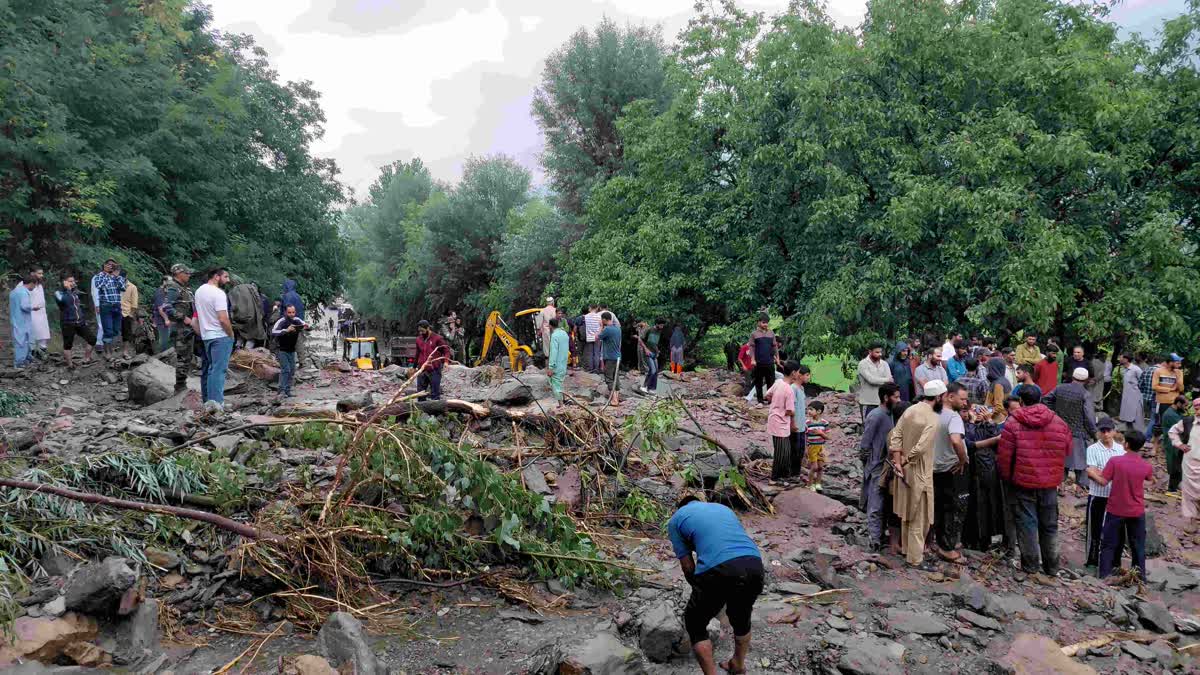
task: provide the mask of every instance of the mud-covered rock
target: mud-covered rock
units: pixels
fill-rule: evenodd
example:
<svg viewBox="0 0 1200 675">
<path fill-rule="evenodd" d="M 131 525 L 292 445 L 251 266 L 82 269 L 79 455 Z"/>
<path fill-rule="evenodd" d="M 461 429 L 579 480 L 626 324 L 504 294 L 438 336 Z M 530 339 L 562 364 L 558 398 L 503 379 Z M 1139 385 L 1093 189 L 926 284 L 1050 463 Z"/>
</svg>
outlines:
<svg viewBox="0 0 1200 675">
<path fill-rule="evenodd" d="M 686 654 L 688 649 L 688 639 L 680 617 L 670 602 L 664 600 L 655 604 L 642 615 L 639 636 L 639 645 L 644 655 L 652 662 L 663 663 L 676 656 Z"/>
<path fill-rule="evenodd" d="M 127 559 L 118 557 L 109 557 L 101 562 L 88 564 L 76 570 L 68 582 L 64 590 L 66 609 L 83 612 L 90 615 L 100 616 L 115 614 L 121 605 L 122 596 L 137 582 L 138 575 Z"/>
<path fill-rule="evenodd" d="M 170 398 L 174 395 L 175 373 L 174 367 L 152 358 L 130 371 L 128 378 L 128 394 L 131 401 L 145 405 L 155 404 Z"/>
<path fill-rule="evenodd" d="M 383 675 L 387 670 L 381 665 L 367 641 L 361 622 L 346 612 L 335 612 L 330 615 L 318 633 L 317 642 L 320 653 L 335 667 L 349 666 L 353 672 L 363 675 Z"/>
<path fill-rule="evenodd" d="M 637 652 L 621 643 L 617 636 L 609 632 L 601 632 L 593 637 L 568 647 L 562 651 L 563 656 L 558 668 L 558 675 L 643 675 L 646 671 Z"/>
</svg>

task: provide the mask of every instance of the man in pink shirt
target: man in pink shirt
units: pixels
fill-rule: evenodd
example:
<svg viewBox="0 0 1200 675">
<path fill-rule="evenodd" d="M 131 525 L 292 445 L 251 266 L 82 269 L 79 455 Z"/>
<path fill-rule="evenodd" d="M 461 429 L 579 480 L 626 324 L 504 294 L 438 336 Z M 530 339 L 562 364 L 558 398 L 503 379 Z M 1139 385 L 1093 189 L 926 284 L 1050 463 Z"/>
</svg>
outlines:
<svg viewBox="0 0 1200 675">
<path fill-rule="evenodd" d="M 1145 445 L 1145 435 L 1135 430 L 1125 433 L 1125 454 L 1112 457 L 1103 468 L 1100 484 L 1111 486 L 1102 530 L 1099 575 L 1101 579 L 1106 578 L 1119 563 L 1123 548 L 1127 544 L 1131 552 L 1132 564 L 1139 569 L 1142 580 L 1146 580 L 1145 553 L 1146 532 L 1145 519 L 1144 483 L 1153 479 L 1153 467 L 1139 455 Z"/>
<path fill-rule="evenodd" d="M 783 365 L 784 378 L 775 382 L 763 397 L 768 404 L 767 431 L 773 446 L 772 478 L 777 480 L 788 478 L 798 473 L 800 462 L 791 443 L 792 433 L 798 429 L 796 419 L 795 394 L 791 387 L 800 366 L 797 362 L 790 360 Z"/>
</svg>

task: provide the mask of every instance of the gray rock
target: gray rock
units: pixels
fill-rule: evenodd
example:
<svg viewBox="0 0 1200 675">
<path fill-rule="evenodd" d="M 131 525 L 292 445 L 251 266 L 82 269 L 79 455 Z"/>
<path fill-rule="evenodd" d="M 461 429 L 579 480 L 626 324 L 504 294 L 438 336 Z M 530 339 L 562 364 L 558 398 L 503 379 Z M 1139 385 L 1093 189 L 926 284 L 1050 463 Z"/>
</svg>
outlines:
<svg viewBox="0 0 1200 675">
<path fill-rule="evenodd" d="M 1124 651 L 1140 661 L 1149 661 L 1156 658 L 1156 654 L 1149 649 L 1133 641 L 1125 641 L 1120 643 L 1121 647 Z"/>
<path fill-rule="evenodd" d="M 65 596 L 59 596 L 43 606 L 42 609 L 43 614 L 56 617 L 61 616 L 65 613 L 66 609 Z"/>
<path fill-rule="evenodd" d="M 646 672 L 636 651 L 627 647 L 621 643 L 617 636 L 609 632 L 601 632 L 591 638 L 562 650 L 564 655 L 556 672 L 563 673 L 576 673 L 580 675 L 644 675 Z"/>
<path fill-rule="evenodd" d="M 535 465 L 531 464 L 522 471 L 522 475 L 526 488 L 530 491 L 539 494 L 548 495 L 552 492 L 541 470 Z"/>
<path fill-rule="evenodd" d="M 1090 614 L 1084 618 L 1084 625 L 1093 628 L 1102 628 L 1108 625 L 1109 621 L 1102 616 L 1095 614 Z"/>
<path fill-rule="evenodd" d="M 639 645 L 644 655 L 652 662 L 663 663 L 675 656 L 686 654 L 690 646 L 679 615 L 668 601 L 662 600 L 643 613 L 639 635 Z"/>
<path fill-rule="evenodd" d="M 794 582 L 783 582 L 775 585 L 775 590 L 782 594 L 797 595 L 810 595 L 820 591 L 821 587 L 817 585 Z"/>
<path fill-rule="evenodd" d="M 1136 610 L 1142 625 L 1159 633 L 1167 633 L 1175 630 L 1175 619 L 1167 608 L 1161 602 L 1147 602 L 1143 601 L 1136 604 Z"/>
<path fill-rule="evenodd" d="M 99 563 L 92 563 L 79 568 L 69 580 L 64 591 L 66 609 L 79 611 L 90 615 L 106 615 L 115 614 L 119 606 L 122 595 L 137 581 L 138 575 L 126 558 L 110 557 Z"/>
<path fill-rule="evenodd" d="M 1148 558 L 1155 558 L 1161 556 L 1165 551 L 1165 546 L 1164 541 L 1157 528 L 1154 514 L 1147 512 L 1145 515 L 1146 539 L 1145 544 L 1145 553 Z"/>
<path fill-rule="evenodd" d="M 995 620 L 975 613 L 969 610 L 963 609 L 957 611 L 956 616 L 960 619 L 980 628 L 997 631 L 1001 630 L 1001 625 Z"/>
<path fill-rule="evenodd" d="M 1151 582 L 1157 584 L 1162 584 L 1163 589 L 1169 592 L 1175 592 L 1192 589 L 1200 585 L 1200 577 L 1191 569 L 1175 563 L 1165 563 L 1156 565 L 1153 569 L 1148 571 Z"/>
<path fill-rule="evenodd" d="M 902 664 L 906 647 L 896 642 L 869 637 L 864 639 L 857 639 L 849 641 L 846 652 L 838 662 L 838 668 L 841 672 L 853 675 L 903 675 L 905 670 Z"/>
<path fill-rule="evenodd" d="M 113 654 L 114 662 L 120 665 L 132 664 L 153 656 L 161 651 L 158 623 L 159 603 L 157 599 L 149 598 L 142 602 L 132 614 L 117 622 L 104 626 L 104 636 L 108 650 Z"/>
<path fill-rule="evenodd" d="M 888 608 L 887 613 L 887 622 L 894 631 L 904 633 L 915 633 L 921 635 L 939 635 L 949 632 L 950 628 L 931 614 Z"/>
<path fill-rule="evenodd" d="M 152 358 L 130 371 L 128 378 L 128 394 L 131 401 L 147 405 L 155 404 L 170 398 L 174 395 L 175 373 L 174 367 Z"/>
<path fill-rule="evenodd" d="M 491 403 L 503 405 L 519 405 L 528 403 L 535 398 L 530 387 L 511 378 L 487 390 L 486 400 Z"/>
<path fill-rule="evenodd" d="M 825 619 L 826 624 L 831 628 L 840 631 L 846 631 L 850 629 L 850 624 L 845 619 L 835 616 L 830 616 Z"/>
<path fill-rule="evenodd" d="M 1045 620 L 1048 616 L 1044 611 L 1033 607 L 1024 596 L 1016 595 L 1006 595 L 1004 596 L 994 596 L 996 607 L 1001 614 L 992 616 L 999 618 L 1018 615 L 1028 620 L 1035 621 Z"/>
<path fill-rule="evenodd" d="M 352 664 L 353 671 L 359 675 L 383 675 L 387 670 L 381 665 L 367 641 L 361 623 L 348 612 L 335 612 L 330 615 L 318 633 L 317 643 L 321 656 L 325 657 L 334 667 L 340 668 L 345 664 Z"/>
</svg>

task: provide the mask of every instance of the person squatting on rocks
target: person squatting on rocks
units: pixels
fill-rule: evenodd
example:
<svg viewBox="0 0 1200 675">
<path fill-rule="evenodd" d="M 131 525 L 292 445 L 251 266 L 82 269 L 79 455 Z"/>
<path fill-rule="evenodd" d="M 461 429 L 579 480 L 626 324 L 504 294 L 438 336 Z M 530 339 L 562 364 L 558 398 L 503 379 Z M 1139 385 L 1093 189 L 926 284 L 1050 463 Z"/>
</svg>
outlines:
<svg viewBox="0 0 1200 675">
<path fill-rule="evenodd" d="M 84 340 L 84 365 L 94 362 L 92 345 L 95 341 L 95 332 L 88 326 L 79 296 L 75 276 L 69 273 L 62 279 L 62 288 L 55 292 L 54 297 L 59 309 L 63 340 L 63 352 L 64 362 L 68 369 L 75 369 L 72 352 L 76 335 Z"/>
<path fill-rule="evenodd" d="M 694 494 L 687 494 L 678 501 L 676 511 L 667 524 L 668 536 L 685 578 L 693 588 L 684 612 L 684 622 L 695 657 L 704 675 L 717 675 L 713 645 L 708 634 L 708 623 L 724 608 L 734 635 L 733 657 L 719 665 L 728 673 L 744 673 L 751 640 L 751 616 L 754 603 L 763 590 L 764 570 L 759 549 L 746 533 L 734 512 L 724 505 L 707 503 Z"/>
<path fill-rule="evenodd" d="M 277 348 L 276 355 L 280 365 L 279 386 L 279 398 L 287 398 L 292 396 L 292 385 L 296 367 L 296 345 L 302 332 L 310 329 L 310 325 L 297 316 L 296 308 L 292 305 L 288 305 L 285 310 L 285 315 L 274 324 L 271 331 L 271 336 L 276 340 Z"/>
<path fill-rule="evenodd" d="M 1059 567 L 1057 550 L 1058 500 L 1057 488 L 1063 481 L 1065 461 L 1072 454 L 1072 433 L 1070 427 L 1048 407 L 1037 399 L 1032 389 L 1024 389 L 1020 395 L 1022 407 L 1014 411 L 1005 422 L 998 447 L 997 460 L 1001 476 L 1012 488 L 1006 491 L 1006 508 L 1012 510 L 1022 567 L 1027 574 L 1041 570 L 1051 576 L 1056 575 Z"/>
<path fill-rule="evenodd" d="M 901 546 L 907 562 L 912 566 L 920 566 L 923 561 L 925 541 L 934 516 L 933 471 L 935 440 L 938 430 L 939 416 L 947 388 L 946 383 L 939 379 L 932 379 L 922 385 L 919 401 L 906 410 L 889 435 L 888 444 L 893 474 L 892 491 L 894 512 L 901 522 Z"/>
<path fill-rule="evenodd" d="M 554 398 L 560 405 L 563 401 L 563 386 L 567 372 L 568 358 L 570 353 L 569 336 L 562 326 L 559 318 L 557 316 L 547 321 L 552 331 L 548 342 L 549 346 L 547 370 Z"/>
<path fill-rule="evenodd" d="M 416 340 L 416 360 L 419 370 L 417 378 L 417 391 L 429 392 L 427 396 L 422 396 L 417 400 L 441 400 L 441 379 L 443 366 L 448 361 L 450 352 L 449 346 L 441 335 L 433 331 L 431 324 L 426 320 L 421 320 L 418 324 L 418 336 Z"/>
<path fill-rule="evenodd" d="M 230 321 L 228 297 L 222 288 L 229 283 L 230 275 L 226 269 L 218 267 L 206 272 L 206 281 L 196 292 L 194 301 L 200 337 L 203 343 L 200 378 L 202 402 L 207 413 L 224 413 L 224 389 L 228 365 L 234 344 L 234 331 Z"/>
<path fill-rule="evenodd" d="M 859 362 L 857 370 L 857 400 L 859 405 L 861 419 L 864 423 L 868 414 L 880 404 L 879 387 L 885 384 L 893 382 L 893 376 L 892 369 L 888 362 L 883 359 L 883 343 L 872 343 L 869 348 L 866 356 Z"/>
<path fill-rule="evenodd" d="M 880 404 L 867 415 L 859 447 L 863 478 L 860 499 L 860 508 L 866 515 L 866 523 L 872 551 L 880 551 L 884 543 L 885 508 L 886 489 L 880 484 L 888 449 L 888 437 L 895 425 L 892 414 L 894 409 L 902 400 L 900 388 L 894 383 L 885 383 L 879 387 L 878 393 Z"/>
</svg>

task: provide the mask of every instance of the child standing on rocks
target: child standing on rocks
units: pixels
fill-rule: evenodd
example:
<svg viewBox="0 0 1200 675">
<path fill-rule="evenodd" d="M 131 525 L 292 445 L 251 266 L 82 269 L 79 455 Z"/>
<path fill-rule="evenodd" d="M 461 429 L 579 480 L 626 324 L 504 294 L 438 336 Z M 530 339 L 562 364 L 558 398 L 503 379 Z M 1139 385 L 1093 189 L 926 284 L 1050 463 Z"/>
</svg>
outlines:
<svg viewBox="0 0 1200 675">
<path fill-rule="evenodd" d="M 772 443 L 773 451 L 772 479 L 780 480 L 792 477 L 794 468 L 799 464 L 793 457 L 794 449 L 791 436 L 796 429 L 796 397 L 791 385 L 799 368 L 797 362 L 789 361 L 784 366 L 784 379 L 776 381 L 764 395 L 769 407 L 767 426 L 767 431 Z"/>
<path fill-rule="evenodd" d="M 1153 471 L 1151 466 L 1140 454 L 1145 445 L 1145 435 L 1135 430 L 1126 433 L 1126 453 L 1112 457 L 1104 466 L 1100 482 L 1111 489 L 1106 506 L 1106 512 L 1102 530 L 1099 575 L 1102 579 L 1110 575 L 1119 562 L 1123 545 L 1129 546 L 1133 565 L 1139 569 L 1142 581 L 1146 579 L 1145 553 L 1146 532 L 1145 517 L 1144 482 L 1153 480 Z"/>
<path fill-rule="evenodd" d="M 829 422 L 821 417 L 825 407 L 821 401 L 812 401 L 807 407 L 806 437 L 807 443 L 807 458 L 809 465 L 809 488 L 819 493 L 822 489 L 821 482 L 822 471 L 826 460 L 824 447 L 828 437 Z"/>
</svg>

